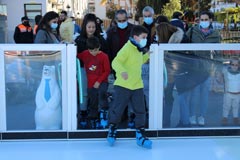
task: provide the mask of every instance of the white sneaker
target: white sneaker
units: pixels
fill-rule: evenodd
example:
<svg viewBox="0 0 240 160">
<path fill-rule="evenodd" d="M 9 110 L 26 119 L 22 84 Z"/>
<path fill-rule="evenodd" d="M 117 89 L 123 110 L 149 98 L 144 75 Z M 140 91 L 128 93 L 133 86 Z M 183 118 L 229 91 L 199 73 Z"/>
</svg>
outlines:
<svg viewBox="0 0 240 160">
<path fill-rule="evenodd" d="M 196 117 L 197 116 L 191 116 L 189 119 L 191 125 L 196 125 L 197 124 Z"/>
<path fill-rule="evenodd" d="M 203 116 L 199 116 L 201 117 L 198 117 L 198 123 L 200 126 L 204 126 L 205 124 L 205 120 Z"/>
</svg>

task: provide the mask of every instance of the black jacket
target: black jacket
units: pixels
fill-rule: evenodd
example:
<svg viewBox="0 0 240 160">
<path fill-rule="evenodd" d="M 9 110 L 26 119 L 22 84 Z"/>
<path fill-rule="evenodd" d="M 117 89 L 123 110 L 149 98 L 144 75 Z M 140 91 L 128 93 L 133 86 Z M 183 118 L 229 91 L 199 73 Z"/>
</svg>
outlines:
<svg viewBox="0 0 240 160">
<path fill-rule="evenodd" d="M 113 26 L 115 27 L 110 28 L 107 33 L 107 42 L 109 46 L 109 52 L 110 64 L 112 61 L 116 56 L 118 52 L 121 48 L 123 46 L 120 46 L 120 42 L 119 37 L 117 26 Z M 132 29 L 134 25 L 130 23 L 128 23 L 127 31 L 126 32 L 124 38 L 125 36 L 125 44 L 128 41 L 130 36 L 131 30 Z"/>
<path fill-rule="evenodd" d="M 33 38 L 34 40 L 33 34 L 33 30 L 30 25 L 26 25 L 20 24 L 17 26 L 16 26 L 14 34 L 14 37 L 15 43 L 33 43 Z"/>
</svg>

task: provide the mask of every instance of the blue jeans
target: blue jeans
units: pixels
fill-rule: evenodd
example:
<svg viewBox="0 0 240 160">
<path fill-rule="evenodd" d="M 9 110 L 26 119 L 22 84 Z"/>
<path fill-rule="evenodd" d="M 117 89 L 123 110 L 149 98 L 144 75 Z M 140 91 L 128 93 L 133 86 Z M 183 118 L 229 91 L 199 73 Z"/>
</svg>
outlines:
<svg viewBox="0 0 240 160">
<path fill-rule="evenodd" d="M 192 90 L 192 94 L 190 106 L 190 116 L 195 116 L 196 114 L 196 108 L 198 107 L 200 108 L 200 112 L 198 116 L 202 116 L 205 117 L 207 109 L 208 103 L 209 92 L 210 84 L 210 78 L 207 78 L 207 79 L 197 86 Z"/>
<path fill-rule="evenodd" d="M 180 108 L 180 124 L 185 125 L 189 125 L 189 109 L 191 94 L 192 90 L 188 90 L 190 91 L 186 91 L 178 95 L 178 99 Z"/>
</svg>

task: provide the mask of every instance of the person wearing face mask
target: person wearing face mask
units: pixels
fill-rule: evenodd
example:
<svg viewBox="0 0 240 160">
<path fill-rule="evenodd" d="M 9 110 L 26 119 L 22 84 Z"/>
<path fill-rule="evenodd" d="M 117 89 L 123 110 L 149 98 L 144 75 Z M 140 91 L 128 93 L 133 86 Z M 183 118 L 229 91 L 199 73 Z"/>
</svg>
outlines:
<svg viewBox="0 0 240 160">
<path fill-rule="evenodd" d="M 205 117 L 207 109 L 208 103 L 208 99 L 210 83 L 210 75 L 211 69 L 210 65 L 211 65 L 209 60 L 211 56 L 210 51 L 196 51 L 198 52 L 194 52 L 195 56 L 199 57 L 200 64 L 198 70 L 195 72 L 198 72 L 198 85 L 194 88 L 192 92 L 192 96 L 190 104 L 190 123 L 191 125 L 195 125 L 204 126 L 205 124 Z M 187 33 L 186 33 L 191 43 L 220 43 L 221 41 L 221 37 L 218 31 L 213 29 L 212 22 L 213 18 L 213 14 L 212 13 L 207 11 L 204 11 L 200 13 L 200 18 L 199 16 L 200 22 L 196 25 L 189 29 Z M 195 111 L 198 106 L 200 111 L 201 112 L 197 113 Z"/>
<path fill-rule="evenodd" d="M 110 28 L 107 32 L 107 42 L 109 46 L 109 53 L 110 63 L 115 58 L 118 52 L 124 45 L 128 40 L 130 36 L 131 29 L 133 28 L 133 24 L 130 23 L 129 24 L 126 10 L 120 9 L 115 12 L 115 20 L 117 24 L 117 25 Z"/>
<path fill-rule="evenodd" d="M 140 25 L 136 25 L 138 26 L 134 26 L 131 32 L 130 37 L 126 44 L 119 51 L 117 55 L 112 62 L 112 67 L 116 72 L 116 79 L 114 83 L 114 91 L 115 89 L 113 107 L 110 107 L 109 112 L 109 131 L 107 136 L 107 140 L 110 145 L 113 146 L 116 140 L 117 132 L 117 126 L 120 121 L 123 114 L 128 104 L 131 103 L 135 114 L 136 139 L 137 145 L 146 148 L 151 149 L 153 143 L 145 135 L 145 118 L 146 114 L 144 102 L 143 85 L 141 74 L 141 68 L 142 64 L 146 62 L 149 58 L 149 53 L 143 54 L 142 49 L 147 45 L 147 40 L 148 30 L 144 27 Z"/>
<path fill-rule="evenodd" d="M 14 39 L 15 43 L 33 43 L 33 30 L 29 23 L 29 18 L 26 16 L 25 16 L 21 18 L 22 24 L 20 24 L 17 26 L 16 26 L 14 34 Z"/>
<path fill-rule="evenodd" d="M 40 22 L 38 27 L 36 36 L 34 42 L 35 43 L 60 43 L 60 40 L 58 35 L 57 34 L 58 20 L 59 16 L 56 12 L 52 11 L 50 11 L 45 14 Z"/>
<path fill-rule="evenodd" d="M 142 12 L 143 18 L 143 22 L 142 27 L 143 25 L 147 29 L 149 33 L 147 39 L 147 43 L 145 47 L 143 48 L 142 49 L 143 53 L 148 52 L 148 51 L 150 47 L 151 43 L 153 43 L 155 34 L 154 11 L 152 7 L 148 6 L 147 6 L 143 8 Z M 144 90 L 143 88 L 144 93 L 146 108 L 147 112 L 149 108 L 149 61 L 146 62 L 146 63 L 142 65 L 142 77 L 144 85 Z M 130 126 L 133 126 L 135 122 L 134 123 L 135 116 L 133 113 L 130 106 L 129 111 L 129 120 L 128 124 L 129 128 L 133 128 Z M 148 125 L 148 120 L 146 122 Z M 147 116 L 148 118 L 148 115 Z"/>
<path fill-rule="evenodd" d="M 84 17 L 82 22 L 80 35 L 75 39 L 75 43 L 77 47 L 77 55 L 79 55 L 83 52 L 88 49 L 87 46 L 87 40 L 92 37 L 96 37 L 99 39 L 100 45 L 100 50 L 107 54 L 108 54 L 108 46 L 106 41 L 100 34 L 100 32 L 98 28 L 97 29 L 96 15 L 91 13 L 87 13 Z M 82 91 L 83 101 L 81 104 L 78 98 L 78 102 L 79 106 L 78 111 L 78 129 L 93 128 L 99 128 L 102 124 L 98 125 L 100 123 L 97 121 L 93 123 L 92 124 L 93 120 L 90 124 L 92 125 L 87 125 L 88 116 L 87 105 L 88 101 L 87 96 L 88 98 L 87 87 L 87 79 L 86 70 L 84 69 L 84 65 L 83 61 L 79 58 L 80 61 L 81 71 L 80 71 L 82 79 L 81 84 L 82 82 Z M 106 115 L 105 112 L 104 115 Z"/>
<path fill-rule="evenodd" d="M 144 7 L 142 11 L 143 17 L 143 23 L 142 25 L 148 29 L 149 33 L 147 38 L 148 42 L 147 40 L 147 45 L 145 47 L 146 51 L 148 50 L 150 46 L 153 41 L 155 32 L 154 14 L 154 11 L 152 7 L 148 6 Z"/>
<path fill-rule="evenodd" d="M 115 16 L 116 26 L 114 26 L 107 31 L 107 40 L 109 47 L 109 54 L 110 62 L 117 56 L 118 52 L 126 43 L 129 39 L 130 35 L 130 33 L 134 25 L 128 22 L 128 19 L 126 10 L 121 9 L 115 12 Z M 134 128 L 134 123 L 132 122 L 132 118 L 133 120 L 135 116 L 130 114 L 131 106 L 130 108 L 129 106 L 128 117 L 129 122 L 128 127 L 130 128 Z M 116 75 L 114 70 L 112 70 L 112 74 L 111 74 L 114 79 L 116 79 Z M 124 118 L 122 119 L 126 119 L 127 116 L 124 115 Z M 129 105 L 130 106 L 130 103 Z M 127 112 L 126 114 L 127 115 Z"/>
</svg>

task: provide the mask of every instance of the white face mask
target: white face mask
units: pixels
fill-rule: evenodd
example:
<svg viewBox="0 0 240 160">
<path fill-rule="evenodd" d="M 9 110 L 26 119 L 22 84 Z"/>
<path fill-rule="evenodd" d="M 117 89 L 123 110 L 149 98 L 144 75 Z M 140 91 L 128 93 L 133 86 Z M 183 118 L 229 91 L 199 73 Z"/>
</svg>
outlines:
<svg viewBox="0 0 240 160">
<path fill-rule="evenodd" d="M 203 28 L 206 29 L 210 26 L 210 22 L 208 21 L 200 21 L 199 25 Z"/>
<path fill-rule="evenodd" d="M 76 21 L 72 21 L 74 25 L 75 23 L 76 25 Z"/>
</svg>

